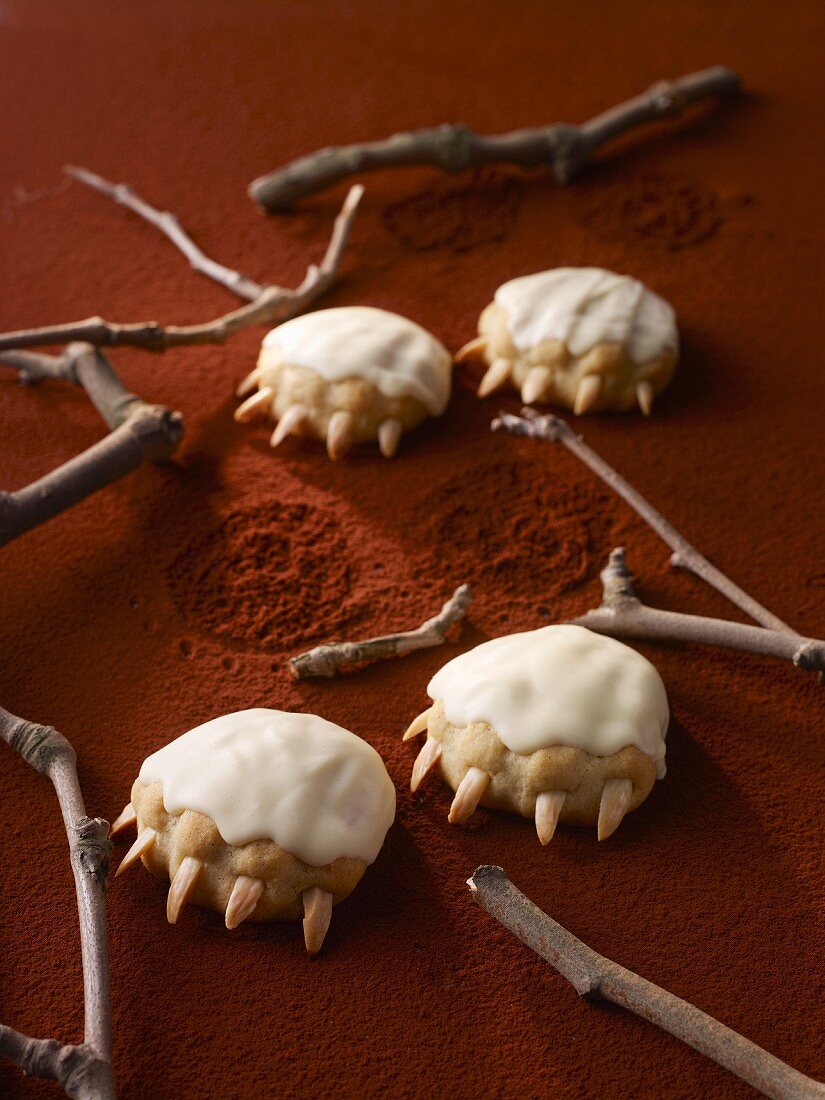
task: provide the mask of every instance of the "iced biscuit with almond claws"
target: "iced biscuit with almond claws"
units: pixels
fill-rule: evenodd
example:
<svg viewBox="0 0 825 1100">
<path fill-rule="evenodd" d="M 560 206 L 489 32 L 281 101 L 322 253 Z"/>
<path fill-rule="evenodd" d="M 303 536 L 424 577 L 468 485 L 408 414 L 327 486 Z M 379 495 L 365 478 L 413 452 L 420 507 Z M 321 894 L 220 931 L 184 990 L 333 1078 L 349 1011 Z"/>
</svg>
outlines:
<svg viewBox="0 0 825 1100">
<path fill-rule="evenodd" d="M 269 417 L 278 422 L 270 441 L 275 448 L 291 434 L 314 437 L 325 442 L 331 459 L 342 458 L 354 444 L 377 441 L 385 458 L 395 455 L 402 434 L 420 424 L 427 416 L 441 416 L 449 400 L 452 375 L 452 358 L 444 346 L 421 326 L 396 314 L 370 307 L 343 307 L 322 310 L 295 318 L 271 331 L 264 340 L 257 366 L 238 388 L 237 395 L 247 399 L 236 409 L 235 418 L 240 422 Z"/>
<path fill-rule="evenodd" d="M 307 951 L 315 955 L 323 943 L 333 906 L 347 897 L 378 854 L 395 814 L 395 790 L 378 752 L 354 734 L 315 715 L 255 709 L 222 716 L 192 730 L 147 758 L 132 789 L 130 802 L 112 827 L 111 833 L 136 825 L 138 837 L 118 867 L 117 875 L 139 860 L 158 878 L 171 880 L 166 910 L 170 923 L 175 923 L 187 901 L 223 913 L 229 930 L 246 920 L 302 920 Z"/>
<path fill-rule="evenodd" d="M 455 794 L 449 814 L 450 824 L 464 823 L 480 804 L 534 819 L 541 844 L 548 844 L 558 823 L 597 827 L 599 841 L 615 832 L 625 815 L 639 806 L 665 771 L 665 738 L 670 714 L 664 684 L 652 663 L 627 645 L 574 625 L 558 625 L 490 640 L 447 663 L 427 686 L 433 705 L 414 720 L 403 737 L 408 740 L 426 732 L 426 740 L 413 767 L 411 785 L 414 792 L 429 774 L 437 770 Z"/>
<path fill-rule="evenodd" d="M 519 391 L 525 404 L 548 402 L 562 405 L 578 414 L 603 410 L 625 411 L 637 408 L 649 416 L 655 398 L 669 385 L 678 359 L 678 334 L 673 307 L 638 280 L 599 268 L 559 268 L 515 279 L 500 286 L 479 320 L 479 336 L 464 346 L 455 357 L 457 362 L 478 357 L 488 365 L 477 392 L 482 398 L 507 385 Z"/>
</svg>

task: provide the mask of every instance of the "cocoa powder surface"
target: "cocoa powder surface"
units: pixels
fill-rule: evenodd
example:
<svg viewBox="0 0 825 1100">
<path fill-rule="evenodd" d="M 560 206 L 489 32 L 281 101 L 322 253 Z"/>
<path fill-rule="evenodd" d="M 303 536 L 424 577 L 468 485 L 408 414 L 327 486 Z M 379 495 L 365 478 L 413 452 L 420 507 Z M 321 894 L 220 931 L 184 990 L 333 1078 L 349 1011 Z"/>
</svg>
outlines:
<svg viewBox="0 0 825 1100">
<path fill-rule="evenodd" d="M 695 646 L 641 646 L 664 675 L 673 708 L 666 778 L 609 842 L 566 828 L 543 850 L 529 822 L 481 809 L 464 830 L 447 827 L 448 792 L 435 780 L 413 797 L 407 783 L 415 749 L 399 737 L 425 704 L 428 678 L 446 659 L 489 637 L 574 616 L 599 601 L 598 571 L 612 545 L 625 544 L 645 599 L 658 606 L 739 617 L 700 581 L 668 571 L 666 547 L 562 448 L 488 433 L 496 407 L 519 408 L 515 395 L 479 403 L 475 368 L 459 367 L 449 411 L 406 438 L 392 463 L 366 449 L 335 465 L 314 444 L 291 441 L 273 454 L 266 431 L 233 424 L 233 387 L 253 364 L 262 332 L 247 331 L 223 347 L 183 349 L 157 357 L 124 348 L 111 356 L 129 388 L 183 412 L 188 433 L 174 463 L 142 470 L 2 550 L 0 702 L 16 713 L 57 725 L 76 745 L 88 811 L 114 819 L 146 754 L 210 716 L 253 705 L 312 710 L 357 732 L 380 750 L 399 791 L 399 817 L 378 860 L 334 918 L 322 957 L 308 964 L 298 925 L 247 926 L 229 935 L 216 915 L 191 908 L 174 928 L 165 923 L 165 888 L 139 869 L 111 884 L 109 896 L 116 1073 L 123 1097 L 379 1096 L 749 1097 L 749 1087 L 632 1015 L 580 1001 L 565 981 L 471 903 L 464 881 L 479 863 L 500 863 L 530 897 L 592 946 L 703 1008 L 806 1072 L 822 1078 L 823 688 L 790 666 Z M 424 168 L 371 175 L 340 283 L 323 305 L 370 304 L 412 316 L 455 349 L 474 333 L 478 314 L 503 279 L 560 264 L 602 265 L 640 277 L 675 304 L 683 337 L 683 364 L 652 418 L 588 416 L 576 428 L 727 573 L 803 633 L 823 634 L 822 427 L 825 397 L 821 357 L 822 135 L 821 5 L 690 4 L 499 4 L 181 3 L 5 0 L 0 8 L 0 99 L 5 105 L 0 181 L 0 327 L 6 329 L 102 314 L 114 320 L 198 321 L 228 309 L 232 297 L 200 276 L 149 226 L 77 185 L 51 192 L 64 162 L 82 163 L 175 212 L 209 254 L 258 278 L 295 285 L 322 251 L 345 187 L 312 197 L 291 215 L 263 219 L 244 195 L 251 178 L 311 149 L 459 119 L 483 132 L 585 118 L 660 79 L 722 61 L 741 73 L 749 94 L 723 109 L 704 108 L 621 141 L 569 189 L 557 189 L 544 173 L 504 168 L 453 178 Z M 0 817 L 0 1018 L 27 1033 L 81 1039 L 82 987 L 73 884 L 52 789 L 5 749 Z M 0 484 L 15 490 L 101 437 L 101 423 L 83 395 L 59 384 L 24 390 L 0 377 Z M 332 681 L 294 683 L 285 659 L 315 643 L 417 626 L 464 580 L 475 585 L 470 619 L 445 646 Z M 59 1090 L 0 1063 L 0 1096 L 55 1097 Z"/>
</svg>

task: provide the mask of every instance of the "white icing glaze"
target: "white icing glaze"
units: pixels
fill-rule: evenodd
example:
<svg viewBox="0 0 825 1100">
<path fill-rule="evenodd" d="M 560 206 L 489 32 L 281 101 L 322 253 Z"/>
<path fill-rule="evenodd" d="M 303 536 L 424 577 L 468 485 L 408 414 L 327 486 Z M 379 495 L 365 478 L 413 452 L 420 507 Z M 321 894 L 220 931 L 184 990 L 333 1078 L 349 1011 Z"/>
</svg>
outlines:
<svg viewBox="0 0 825 1100">
<path fill-rule="evenodd" d="M 264 709 L 252 709 L 218 717 L 186 733 L 145 759 L 138 776 L 143 783 L 162 782 L 165 810 L 176 815 L 189 808 L 213 818 L 223 839 L 234 846 L 266 838 L 312 866 L 323 866 L 342 856 L 374 862 L 395 815 L 395 789 L 378 752 L 356 735 L 317 716 Z"/>
<path fill-rule="evenodd" d="M 393 398 L 408 396 L 419 400 L 434 417 L 442 414 L 450 397 L 452 359 L 448 351 L 438 340 L 419 325 L 394 313 L 371 307 L 340 307 L 313 312 L 293 319 L 268 333 L 263 342 L 263 348 L 277 348 L 284 362 L 313 369 L 328 381 L 337 382 L 353 377 L 360 377 L 370 382 L 385 396 Z"/>
<path fill-rule="evenodd" d="M 654 666 L 643 656 L 622 643 L 575 625 L 556 625 L 490 640 L 447 663 L 430 681 L 427 692 L 433 700 L 442 700 L 447 721 L 459 728 L 480 720 L 493 726 L 502 742 L 512 751 L 524 755 L 557 744 L 578 747 L 596 756 L 606 756 L 633 744 L 654 761 L 660 779 L 665 773 L 665 737 L 670 716 L 664 684 Z"/>
<path fill-rule="evenodd" d="M 510 335 L 517 349 L 525 351 L 547 340 L 556 339 L 564 342 L 572 355 L 582 356 L 598 344 L 607 342 L 623 344 L 633 362 L 639 365 L 655 359 L 666 349 L 678 350 L 678 334 L 674 310 L 667 302 L 636 279 L 599 268 L 559 268 L 511 280 L 498 288 L 494 300 L 507 311 Z"/>
</svg>

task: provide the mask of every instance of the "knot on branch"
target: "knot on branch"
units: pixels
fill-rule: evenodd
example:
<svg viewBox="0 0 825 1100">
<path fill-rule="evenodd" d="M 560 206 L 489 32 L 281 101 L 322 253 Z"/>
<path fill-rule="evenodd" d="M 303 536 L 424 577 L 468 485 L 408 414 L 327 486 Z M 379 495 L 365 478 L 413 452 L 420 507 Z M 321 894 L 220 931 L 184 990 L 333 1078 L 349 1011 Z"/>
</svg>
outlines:
<svg viewBox="0 0 825 1100">
<path fill-rule="evenodd" d="M 93 1048 L 83 1043 L 73 1046 L 63 1046 L 56 1058 L 56 1077 L 69 1097 L 114 1097 L 114 1090 L 111 1065 L 100 1057 Z"/>
<path fill-rule="evenodd" d="M 145 346 L 152 349 L 163 350 L 166 345 L 166 334 L 164 328 L 157 322 L 149 322 L 141 327 L 141 334 L 145 341 Z"/>
<path fill-rule="evenodd" d="M 364 149 L 359 144 L 340 148 L 330 147 L 321 151 L 317 159 L 318 170 L 329 171 L 338 171 L 339 164 L 345 168 L 349 174 L 354 174 L 362 168 L 364 161 Z M 294 182 L 299 187 L 303 181 L 304 173 L 303 166 L 301 169 L 293 172 L 288 168 L 283 171 L 283 183 L 285 188 Z"/>
<path fill-rule="evenodd" d="M 453 172 L 461 171 L 469 167 L 472 161 L 474 132 L 463 124 L 443 124 L 434 130 L 432 138 L 432 155 L 437 165 L 446 171 Z"/>
<path fill-rule="evenodd" d="M 155 321 L 133 324 L 119 324 L 107 322 L 101 318 L 94 318 L 95 329 L 86 329 L 87 322 L 80 322 L 88 338 L 96 347 L 109 346 L 130 345 L 153 351 L 163 351 L 168 345 L 167 332 L 162 325 Z"/>
<path fill-rule="evenodd" d="M 566 434 L 575 435 L 565 421 L 551 414 L 540 415 L 535 409 L 528 406 L 522 409 L 520 416 L 502 410 L 491 424 L 491 431 L 505 431 L 511 434 L 557 442 Z"/>
<path fill-rule="evenodd" d="M 69 1065 L 74 1047 L 70 1046 L 65 1046 L 55 1039 L 30 1039 L 20 1044 L 20 1048 L 18 1065 L 24 1074 L 34 1077 L 60 1080 L 60 1070 L 62 1065 Z"/>
<path fill-rule="evenodd" d="M 119 204 L 128 206 L 136 197 L 136 193 L 132 187 L 127 183 L 122 182 L 115 185 L 112 190 L 112 198 Z"/>
<path fill-rule="evenodd" d="M 547 128 L 550 146 L 552 150 L 551 161 L 552 172 L 556 182 L 563 185 L 569 182 L 581 167 L 587 157 L 587 152 L 580 128 L 571 124 L 559 123 Z"/>
<path fill-rule="evenodd" d="M 131 431 L 137 441 L 145 460 L 161 461 L 169 457 L 177 448 L 183 436 L 183 419 L 180 413 L 171 410 L 163 406 L 142 403 L 132 411 L 127 420 Z"/>
<path fill-rule="evenodd" d="M 825 643 L 816 639 L 809 639 L 797 649 L 792 658 L 794 665 L 804 671 L 825 671 Z"/>
<path fill-rule="evenodd" d="M 109 865 L 109 858 L 112 846 L 109 837 L 109 823 L 103 818 L 90 818 L 84 816 L 78 820 L 75 826 L 76 850 L 82 868 L 97 881 L 101 888 L 106 889 Z"/>
<path fill-rule="evenodd" d="M 94 316 L 78 323 L 78 328 L 81 328 L 87 340 L 96 346 L 116 343 L 116 330 L 119 326 L 110 325 L 100 316 Z"/>
<path fill-rule="evenodd" d="M 617 602 L 638 599 L 633 582 L 633 575 L 626 564 L 625 550 L 622 546 L 611 550 L 607 563 L 599 575 L 603 586 L 603 605 L 613 607 Z"/>
<path fill-rule="evenodd" d="M 294 307 L 294 302 L 298 295 L 296 289 L 286 288 L 273 284 L 265 287 L 255 301 L 255 305 L 260 311 L 262 321 L 271 322 L 288 319 L 293 315 Z M 306 276 L 314 282 L 318 275 L 318 269 L 316 265 L 311 265 Z M 225 335 L 231 334 L 227 328 Z"/>
<path fill-rule="evenodd" d="M 565 433 L 574 434 L 565 421 L 552 414 L 539 414 L 529 406 L 522 409 L 522 416 L 534 425 L 533 434 L 551 441 L 558 441 Z"/>
<path fill-rule="evenodd" d="M 662 117 L 678 114 L 685 106 L 687 102 L 686 98 L 681 88 L 671 81 L 662 80 L 648 88 L 647 97 L 651 107 L 655 114 Z"/>
<path fill-rule="evenodd" d="M 12 749 L 18 752 L 25 761 L 41 774 L 48 774 L 53 764 L 58 757 L 72 762 L 76 761 L 76 754 L 69 741 L 53 727 L 42 725 L 17 718 L 7 738 Z"/>
</svg>

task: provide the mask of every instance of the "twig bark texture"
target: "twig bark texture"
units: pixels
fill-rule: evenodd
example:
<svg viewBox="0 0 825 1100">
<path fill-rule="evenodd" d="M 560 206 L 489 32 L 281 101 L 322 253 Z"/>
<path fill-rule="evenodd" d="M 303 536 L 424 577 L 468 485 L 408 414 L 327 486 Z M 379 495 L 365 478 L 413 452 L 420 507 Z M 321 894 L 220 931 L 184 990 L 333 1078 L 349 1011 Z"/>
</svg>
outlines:
<svg viewBox="0 0 825 1100">
<path fill-rule="evenodd" d="M 303 679 L 313 677 L 333 677 L 346 667 L 404 655 L 410 652 L 442 644 L 450 627 L 465 617 L 471 601 L 471 590 L 469 584 L 462 584 L 444 605 L 438 614 L 425 622 L 415 630 L 356 642 L 333 643 L 316 647 L 309 651 L 293 658 L 289 662 L 290 671 L 295 679 Z"/>
<path fill-rule="evenodd" d="M 493 431 L 505 431 L 512 434 L 561 443 L 587 466 L 627 503 L 662 539 L 673 551 L 670 561 L 672 566 L 691 572 L 722 594 L 753 620 L 774 631 L 795 634 L 790 627 L 738 586 L 703 556 L 639 493 L 613 468 L 584 442 L 563 419 L 550 414 L 542 415 L 527 406 L 519 416 L 502 411 L 491 425 Z"/>
<path fill-rule="evenodd" d="M 611 552 L 608 563 L 602 572 L 603 598 L 601 606 L 573 620 L 575 624 L 611 637 L 673 642 L 693 642 L 721 647 L 789 661 L 804 671 L 825 672 L 825 641 L 730 621 L 651 608 L 645 605 L 636 594 L 631 573 L 626 565 L 624 548 L 616 548 Z"/>
<path fill-rule="evenodd" d="M 69 346 L 60 357 L 24 352 L 0 354 L 0 362 L 17 370 L 22 382 L 32 384 L 49 379 L 66 381 L 82 387 L 110 429 L 110 434 L 79 455 L 17 492 L 0 492 L 0 547 L 131 472 L 147 461 L 159 461 L 169 457 L 177 449 L 183 434 L 183 423 L 180 414 L 162 406 L 150 404 L 127 391 L 102 353 L 89 344 L 77 343 Z"/>
<path fill-rule="evenodd" d="M 111 1010 L 105 897 L 109 860 L 108 821 L 87 817 L 77 775 L 76 755 L 69 741 L 54 728 L 26 721 L 0 707 L 0 736 L 34 769 L 51 780 L 57 795 L 69 843 L 70 859 L 76 887 L 84 984 L 84 1038 L 82 1044 L 63 1044 L 55 1039 L 31 1038 L 0 1024 L 0 1054 L 16 1062 L 25 1073 L 58 1081 L 68 1096 L 82 1100 L 115 1100 L 115 1088 L 112 1066 Z"/>
<path fill-rule="evenodd" d="M 598 954 L 542 911 L 514 886 L 501 867 L 481 866 L 468 881 L 472 896 L 479 905 L 558 971 L 573 987 L 580 996 L 609 1001 L 625 1008 L 667 1032 L 719 1064 L 773 1100 L 821 1100 L 825 1095 L 825 1085 L 801 1073 L 699 1009 L 620 965 Z"/>
<path fill-rule="evenodd" d="M 645 92 L 578 126 L 560 123 L 534 129 L 525 129 L 497 136 L 483 136 L 460 124 L 397 134 L 383 141 L 321 149 L 249 184 L 249 195 L 268 212 L 288 208 L 301 198 L 324 189 L 353 174 L 388 167 L 432 165 L 452 173 L 493 163 L 510 163 L 529 168 L 543 165 L 549 168 L 558 184 L 567 183 L 603 143 L 645 122 L 679 113 L 685 106 L 710 96 L 730 97 L 739 90 L 739 79 L 734 72 L 721 66 L 707 69 L 672 81 L 660 81 Z"/>
<path fill-rule="evenodd" d="M 363 189 L 353 186 L 334 225 L 332 236 L 320 266 L 311 265 L 302 284 L 294 290 L 260 283 L 207 257 L 183 229 L 175 215 L 155 209 L 126 184 L 113 184 L 84 168 L 66 167 L 67 178 L 75 179 L 120 203 L 161 231 L 188 259 L 192 267 L 246 301 L 246 305 L 203 325 L 162 327 L 156 323 L 114 324 L 97 317 L 74 323 L 24 330 L 0 336 L 0 362 L 18 371 L 22 382 L 32 383 L 54 378 L 82 385 L 112 431 L 107 438 L 21 491 L 0 493 L 0 546 L 137 468 L 143 461 L 165 459 L 177 448 L 184 431 L 180 414 L 144 401 L 125 390 L 107 359 L 95 348 L 128 344 L 154 351 L 187 344 L 221 343 L 231 334 L 252 324 L 280 322 L 305 310 L 335 282 Z M 21 349 L 68 342 L 68 346 L 58 358 Z"/>
<path fill-rule="evenodd" d="M 99 347 L 129 345 L 152 351 L 187 345 L 220 344 L 236 332 L 256 324 L 272 324 L 282 322 L 304 311 L 336 281 L 363 188 L 352 187 L 336 220 L 328 247 L 320 265 L 310 265 L 302 283 L 295 290 L 273 285 L 259 285 L 248 278 L 207 258 L 182 229 L 174 215 L 158 211 L 143 200 L 126 184 L 112 184 L 87 170 L 73 167 L 67 170 L 78 180 L 111 197 L 157 227 L 186 255 L 193 267 L 246 300 L 247 304 L 211 321 L 190 326 L 162 325 L 154 321 L 121 324 L 94 317 L 74 322 L 21 330 L 0 335 L 0 351 L 83 341 Z"/>
</svg>

